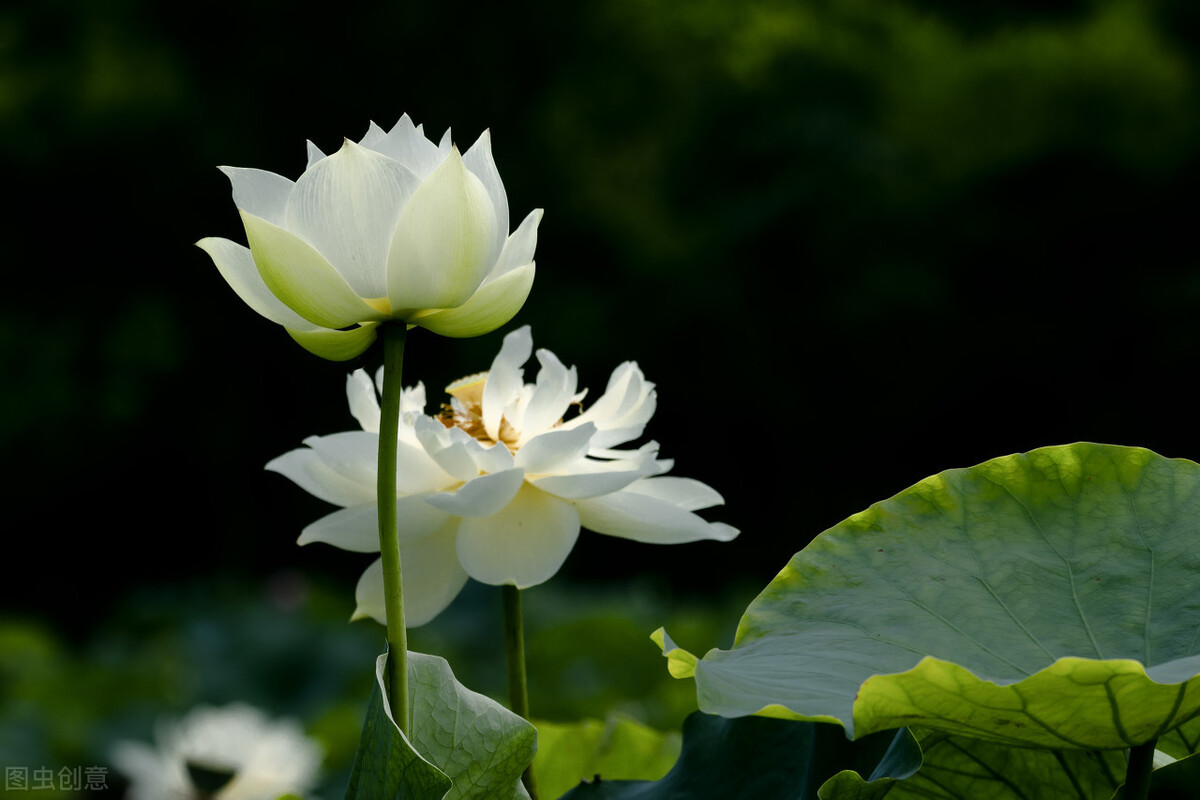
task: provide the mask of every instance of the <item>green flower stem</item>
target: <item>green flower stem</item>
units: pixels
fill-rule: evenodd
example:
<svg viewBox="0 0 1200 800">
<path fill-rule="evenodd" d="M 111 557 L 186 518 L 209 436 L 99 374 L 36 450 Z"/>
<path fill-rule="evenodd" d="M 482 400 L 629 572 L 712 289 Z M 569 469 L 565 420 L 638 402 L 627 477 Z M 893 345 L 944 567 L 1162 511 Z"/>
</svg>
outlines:
<svg viewBox="0 0 1200 800">
<path fill-rule="evenodd" d="M 384 349 L 384 372 L 379 436 L 377 498 L 381 557 L 383 570 L 388 651 L 389 703 L 393 718 L 405 736 L 409 736 L 410 722 L 408 708 L 407 663 L 407 638 L 403 607 L 401 567 L 396 505 L 397 450 L 404 347 L 406 339 L 406 325 L 402 322 L 381 325 Z"/>
<path fill-rule="evenodd" d="M 1124 800 L 1146 800 L 1149 795 L 1150 779 L 1153 768 L 1153 759 L 1157 742 L 1157 738 L 1146 743 L 1130 748 L 1124 791 Z"/>
<path fill-rule="evenodd" d="M 514 585 L 501 586 L 503 603 L 505 642 L 510 706 L 512 711 L 528 721 L 529 709 L 520 590 Z M 538 796 L 532 763 L 522 775 L 523 782 L 532 800 L 538 800 Z"/>
</svg>

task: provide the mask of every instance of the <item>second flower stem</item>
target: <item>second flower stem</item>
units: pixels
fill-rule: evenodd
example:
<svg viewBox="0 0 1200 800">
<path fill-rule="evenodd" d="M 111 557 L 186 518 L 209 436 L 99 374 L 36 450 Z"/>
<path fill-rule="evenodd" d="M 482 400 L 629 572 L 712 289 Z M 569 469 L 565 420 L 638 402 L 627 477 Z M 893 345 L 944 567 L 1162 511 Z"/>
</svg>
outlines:
<svg viewBox="0 0 1200 800">
<path fill-rule="evenodd" d="M 1153 768 L 1153 760 L 1156 747 L 1157 738 L 1146 743 L 1134 746 L 1130 748 L 1124 792 L 1124 800 L 1144 800 L 1149 796 L 1150 779 Z"/>
<path fill-rule="evenodd" d="M 529 709 L 520 589 L 513 585 L 501 585 L 503 606 L 505 641 L 510 707 L 512 711 L 528 721 Z M 522 775 L 523 782 L 532 800 L 539 800 L 532 763 Z"/>
<path fill-rule="evenodd" d="M 381 325 L 384 350 L 384 368 L 379 436 L 377 496 L 380 548 L 383 572 L 388 651 L 389 704 L 392 716 L 402 733 L 408 738 L 410 727 L 408 708 L 407 639 L 403 605 L 401 562 L 396 504 L 397 454 L 404 347 L 406 339 L 406 325 L 401 323 Z"/>
</svg>

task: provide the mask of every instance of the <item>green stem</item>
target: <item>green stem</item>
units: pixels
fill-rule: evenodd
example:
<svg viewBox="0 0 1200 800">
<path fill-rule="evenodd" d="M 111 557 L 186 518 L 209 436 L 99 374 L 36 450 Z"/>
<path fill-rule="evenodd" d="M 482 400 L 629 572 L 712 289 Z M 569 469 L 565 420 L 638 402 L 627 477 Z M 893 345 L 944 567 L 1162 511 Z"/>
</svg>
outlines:
<svg viewBox="0 0 1200 800">
<path fill-rule="evenodd" d="M 407 738 L 409 732 L 407 661 L 407 639 L 403 608 L 401 563 L 396 506 L 397 448 L 399 425 L 403 359 L 406 331 L 405 323 L 393 323 L 380 326 L 384 348 L 384 367 L 379 438 L 377 495 L 380 547 L 384 580 L 385 610 L 387 624 L 389 699 L 393 719 Z"/>
<path fill-rule="evenodd" d="M 1124 791 L 1124 800 L 1147 800 L 1149 793 L 1150 779 L 1153 768 L 1153 761 L 1157 740 L 1154 739 L 1146 743 L 1130 748 Z"/>
<path fill-rule="evenodd" d="M 528 721 L 529 708 L 525 658 L 522 614 L 520 590 L 514 585 L 501 586 L 503 605 L 505 641 L 510 706 L 512 711 Z M 532 800 L 539 800 L 532 763 L 522 775 L 523 782 Z"/>
</svg>

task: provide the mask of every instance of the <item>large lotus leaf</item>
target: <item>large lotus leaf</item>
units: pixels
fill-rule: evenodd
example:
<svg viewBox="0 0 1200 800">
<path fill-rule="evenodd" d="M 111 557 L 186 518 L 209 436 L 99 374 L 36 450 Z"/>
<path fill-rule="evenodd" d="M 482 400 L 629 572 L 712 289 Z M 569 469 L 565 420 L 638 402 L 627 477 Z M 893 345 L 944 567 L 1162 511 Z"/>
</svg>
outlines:
<svg viewBox="0 0 1200 800">
<path fill-rule="evenodd" d="M 458 683 L 444 658 L 409 652 L 407 665 L 411 728 L 407 739 L 396 726 L 387 705 L 386 653 L 376 661 L 376 681 L 345 800 L 458 800 L 510 800 L 529 797 L 519 779 L 523 771 L 532 762 L 536 748 L 536 732 L 532 725 L 487 697 L 470 690 Z"/>
<path fill-rule="evenodd" d="M 563 800 L 718 800 L 730 798 L 766 798 L 782 800 L 879 800 L 899 780 L 913 775 L 921 765 L 920 748 L 908 730 L 884 732 L 852 742 L 846 739 L 843 729 L 835 725 L 749 717 L 730 719 L 694 712 L 684 722 L 682 751 L 678 761 L 666 776 L 657 781 L 598 780 L 581 784 L 564 796 Z"/>
<path fill-rule="evenodd" d="M 1124 780 L 1126 766 L 1124 754 L 1116 750 L 1055 750 L 1009 746 L 987 741 L 931 731 L 919 738 L 924 761 L 918 773 L 894 786 L 887 800 L 975 800 L 980 797 L 992 800 L 1107 800 Z"/>
<path fill-rule="evenodd" d="M 727 716 L 760 713 L 843 723 L 851 737 L 909 724 L 1002 742 L 1052 748 L 1115 749 L 1147 742 L 1200 714 L 1200 497 L 1200 464 L 1168 459 L 1143 449 L 1082 443 L 1045 448 L 935 475 L 826 531 L 799 552 L 745 612 L 732 651 L 711 651 L 700 661 L 659 634 L 674 675 L 695 674 L 700 709 Z"/>
</svg>

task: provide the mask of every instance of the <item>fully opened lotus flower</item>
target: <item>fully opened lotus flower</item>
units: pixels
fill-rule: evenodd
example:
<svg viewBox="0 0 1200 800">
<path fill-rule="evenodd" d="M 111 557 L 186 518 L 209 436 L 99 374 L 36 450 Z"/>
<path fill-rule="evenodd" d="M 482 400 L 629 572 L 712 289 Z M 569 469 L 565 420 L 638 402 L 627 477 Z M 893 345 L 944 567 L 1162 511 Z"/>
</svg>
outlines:
<svg viewBox="0 0 1200 800">
<path fill-rule="evenodd" d="M 473 337 L 493 330 L 510 320 L 525 302 L 533 282 L 536 233 L 542 210 L 533 210 L 510 236 L 507 196 L 492 156 L 488 131 L 462 156 L 447 132 L 436 145 L 405 115 L 387 132 L 373 123 L 358 144 L 347 139 L 338 151 L 327 156 L 309 142 L 309 166 L 296 182 L 264 170 L 224 167 L 247 234 L 248 248 L 223 238 L 208 237 L 196 243 L 210 255 L 223 276 L 243 300 L 262 316 L 284 326 L 295 340 L 315 354 L 334 360 L 347 360 L 360 354 L 374 341 L 379 323 L 393 319 L 451 337 Z"/>
<path fill-rule="evenodd" d="M 127 796 L 133 800 L 274 800 L 285 794 L 302 795 L 313 787 L 323 756 L 320 745 L 305 736 L 296 721 L 269 719 L 259 710 L 241 703 L 219 708 L 198 707 L 180 720 L 161 724 L 156 729 L 157 748 L 136 742 L 118 742 L 112 753 L 115 766 L 131 780 Z"/>
<path fill-rule="evenodd" d="M 707 521 L 693 512 L 723 503 L 719 493 L 697 480 L 665 475 L 672 463 L 658 459 L 658 445 L 652 441 L 634 450 L 615 447 L 640 437 L 656 406 L 656 392 L 633 361 L 614 370 L 604 394 L 587 409 L 571 416 L 572 407 L 581 408 L 585 392 L 577 392 L 577 374 L 546 349 L 536 352 L 540 367 L 535 384 L 524 384 L 522 365 L 531 356 L 532 340 L 528 326 L 508 334 L 489 372 L 464 378 L 447 388 L 452 399 L 434 416 L 424 414 L 425 394 L 421 385 L 403 392 L 398 449 L 397 504 L 406 624 L 413 627 L 431 620 L 451 602 L 470 577 L 485 583 L 527 588 L 550 579 L 564 563 L 583 526 L 595 532 L 649 543 L 674 544 L 707 539 L 729 541 L 739 532 L 726 524 Z M 321 499 L 343 507 L 305 528 L 299 543 L 326 542 L 350 551 L 377 552 L 376 463 L 380 411 L 375 386 L 361 369 L 348 380 L 349 408 L 364 430 L 307 438 L 305 448 L 291 451 L 266 465 Z M 385 622 L 382 567 L 377 560 L 358 581 L 356 617 L 370 616 Z"/>
</svg>

